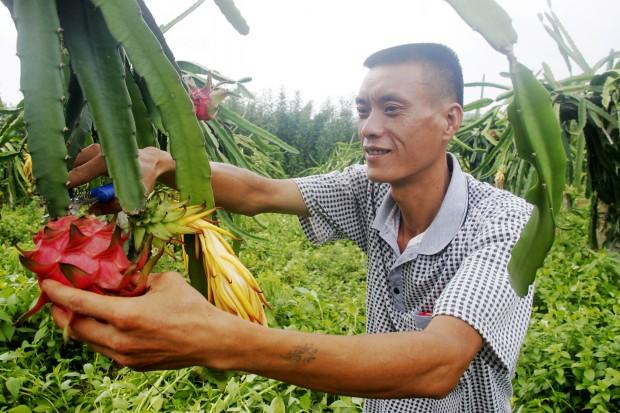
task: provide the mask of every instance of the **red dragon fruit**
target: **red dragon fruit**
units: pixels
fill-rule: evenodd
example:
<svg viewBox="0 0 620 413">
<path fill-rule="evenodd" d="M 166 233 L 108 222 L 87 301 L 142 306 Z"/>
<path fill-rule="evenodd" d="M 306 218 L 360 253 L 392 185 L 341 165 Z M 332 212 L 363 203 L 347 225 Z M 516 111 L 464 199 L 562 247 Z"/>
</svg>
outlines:
<svg viewBox="0 0 620 413">
<path fill-rule="evenodd" d="M 201 88 L 191 88 L 190 95 L 193 103 L 196 116 L 199 120 L 206 121 L 214 119 L 217 114 L 219 105 L 227 95 L 228 91 L 225 89 L 212 87 L 212 81 L 211 76 L 209 76 L 205 86 Z"/>
<path fill-rule="evenodd" d="M 50 279 L 84 290 L 107 295 L 132 296 L 139 295 L 145 292 L 145 278 L 159 255 L 146 262 L 150 247 L 150 242 L 144 249 L 136 263 L 131 262 L 124 253 L 122 247 L 127 238 L 116 225 L 115 222 L 105 223 L 93 216 L 80 217 L 66 216 L 50 222 L 34 236 L 35 249 L 31 251 L 21 251 L 20 260 L 23 265 L 36 274 L 40 285 L 43 280 Z M 48 300 L 46 293 L 42 292 L 35 306 L 20 317 L 18 323 L 39 311 Z"/>
</svg>

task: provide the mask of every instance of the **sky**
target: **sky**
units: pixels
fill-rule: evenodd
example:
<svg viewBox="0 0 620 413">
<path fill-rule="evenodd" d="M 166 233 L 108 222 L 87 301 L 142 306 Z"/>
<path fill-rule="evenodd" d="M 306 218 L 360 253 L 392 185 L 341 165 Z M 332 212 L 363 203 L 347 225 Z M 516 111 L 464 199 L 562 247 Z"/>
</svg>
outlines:
<svg viewBox="0 0 620 413">
<path fill-rule="evenodd" d="M 268 88 L 277 93 L 283 87 L 289 96 L 299 90 L 304 101 L 311 100 L 318 106 L 327 100 L 337 101 L 340 97 L 351 98 L 356 94 L 366 72 L 361 63 L 374 51 L 399 44 L 415 42 L 438 42 L 453 48 L 460 57 L 466 82 L 485 80 L 509 84 L 499 73 L 507 70 L 506 58 L 490 47 L 482 37 L 467 26 L 446 1 L 437 0 L 234 0 L 250 26 L 250 34 L 242 37 L 228 23 L 212 1 L 206 1 L 192 14 L 166 33 L 166 38 L 178 60 L 191 60 L 233 78 L 251 76 L 253 80 L 247 86 L 258 95 Z M 611 49 L 620 50 L 620 0 L 554 0 L 552 7 L 587 60 L 592 64 L 609 53 Z M 546 33 L 537 15 L 548 10 L 548 0 L 498 0 L 512 18 L 519 38 L 515 51 L 517 58 L 533 70 L 539 70 L 543 61 L 547 62 L 557 78 L 567 77 L 569 73 L 555 43 Z M 19 62 L 15 55 L 16 32 L 8 11 L 0 5 L 0 99 L 13 105 L 21 99 L 19 89 Z M 160 25 L 166 23 L 192 4 L 195 0 L 145 0 Z M 479 98 L 480 91 L 468 87 L 465 97 L 466 102 Z"/>
</svg>

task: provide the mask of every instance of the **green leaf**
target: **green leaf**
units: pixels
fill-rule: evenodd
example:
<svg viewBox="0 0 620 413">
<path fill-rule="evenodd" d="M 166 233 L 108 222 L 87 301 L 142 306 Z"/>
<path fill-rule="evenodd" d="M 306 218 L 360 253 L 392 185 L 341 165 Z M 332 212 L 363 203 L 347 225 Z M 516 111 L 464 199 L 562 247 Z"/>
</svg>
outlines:
<svg viewBox="0 0 620 413">
<path fill-rule="evenodd" d="M 619 89 L 620 85 L 620 70 L 614 70 L 603 73 L 600 77 L 605 77 L 605 81 L 603 85 L 603 89 L 601 93 L 602 105 L 605 109 L 609 109 L 610 104 L 612 101 L 612 94 Z"/>
<path fill-rule="evenodd" d="M 220 73 L 216 70 L 210 69 L 198 63 L 186 61 L 177 61 L 179 66 L 184 73 L 194 75 L 193 79 L 199 83 L 198 86 L 200 87 L 204 86 L 205 82 L 204 78 L 195 75 L 202 75 L 206 76 L 211 75 L 214 80 L 224 83 L 232 84 L 237 83 L 234 79 L 225 76 Z"/>
<path fill-rule="evenodd" d="M 534 190 L 528 194 L 528 201 L 534 203 L 534 208 L 532 214 L 513 249 L 511 258 L 508 265 L 511 284 L 518 295 L 522 297 L 527 294 L 529 285 L 534 281 L 536 272 L 543 262 L 554 240 L 554 221 L 542 186 L 538 185 Z"/>
<path fill-rule="evenodd" d="M 66 142 L 68 155 L 67 164 L 67 168 L 73 165 L 77 155 L 85 145 L 89 136 L 91 136 L 93 122 L 88 105 L 84 105 L 82 111 L 69 136 Z"/>
<path fill-rule="evenodd" d="M 14 157 L 18 155 L 19 153 L 20 152 L 12 151 L 7 151 L 5 152 L 0 152 L 0 159 L 9 159 Z"/>
<path fill-rule="evenodd" d="M 593 73 L 596 73 L 599 69 L 605 65 L 613 64 L 613 63 L 615 59 L 620 57 L 620 51 L 612 51 L 614 50 L 610 51 L 609 55 L 601 59 L 593 65 L 592 70 Z"/>
<path fill-rule="evenodd" d="M 30 408 L 28 406 L 24 405 L 21 405 L 14 407 L 7 411 L 10 413 L 30 413 L 32 412 Z"/>
<path fill-rule="evenodd" d="M 241 152 L 234 139 L 234 137 L 230 130 L 225 125 L 221 123 L 216 119 L 208 122 L 209 127 L 211 127 L 222 147 L 225 151 L 226 156 L 232 161 L 231 163 L 246 169 L 250 169 L 250 166 Z"/>
<path fill-rule="evenodd" d="M 502 90 L 511 91 L 511 87 L 504 85 L 496 83 L 483 81 L 484 82 L 468 82 L 464 84 L 464 87 L 490 87 L 497 88 Z"/>
<path fill-rule="evenodd" d="M 226 229 L 230 230 L 231 233 L 236 236 L 243 239 L 250 239 L 258 241 L 267 241 L 266 239 L 255 235 L 251 233 L 246 231 L 240 226 L 235 223 L 230 213 L 226 211 L 220 210 L 217 213 L 218 219 L 223 222 Z"/>
<path fill-rule="evenodd" d="M 162 25 L 160 29 L 162 33 L 165 33 L 193 12 L 207 0 L 197 0 L 191 5 L 177 16 L 167 23 Z"/>
<path fill-rule="evenodd" d="M 189 61 L 185 61 L 179 60 L 177 63 L 182 70 L 188 72 L 195 74 L 207 75 L 212 72 L 209 69 L 198 63 L 191 62 Z"/>
<path fill-rule="evenodd" d="M 47 208 L 52 218 L 65 215 L 69 204 L 69 198 L 67 189 L 68 173 L 65 160 L 67 154 L 64 139 L 65 121 L 63 103 L 65 99 L 62 75 L 62 65 L 61 46 L 59 37 L 60 25 L 57 14 L 55 1 L 21 0 L 14 4 L 14 12 L 18 35 L 17 40 L 17 52 L 21 62 L 21 73 L 20 88 L 24 96 L 25 108 L 24 120 L 26 125 L 28 144 L 33 163 L 33 172 L 39 191 L 47 201 Z"/>
<path fill-rule="evenodd" d="M 304 393 L 304 395 L 300 397 L 300 404 L 303 409 L 308 411 L 311 409 L 312 405 L 312 399 L 311 394 L 308 390 L 308 392 Z"/>
<path fill-rule="evenodd" d="M 7 8 L 13 17 L 13 0 L 0 0 Z"/>
<path fill-rule="evenodd" d="M 467 112 L 485 107 L 489 105 L 494 102 L 494 99 L 488 98 L 482 98 L 464 105 L 463 110 L 465 112 Z"/>
<path fill-rule="evenodd" d="M 559 122 L 551 104 L 548 92 L 536 79 L 529 69 L 518 63 L 514 67 L 513 78 L 515 96 L 508 109 L 508 117 L 513 128 L 515 143 L 519 156 L 533 165 L 538 175 L 538 182 L 529 193 L 527 199 L 536 206 L 531 216 L 513 250 L 511 259 L 508 265 L 511 284 L 519 296 L 527 295 L 528 287 L 533 281 L 537 270 L 542 264 L 554 240 L 555 224 L 555 216 L 560 210 L 565 182 L 566 168 L 566 158 L 562 143 Z"/>
<path fill-rule="evenodd" d="M 185 253 L 187 254 L 188 266 L 188 270 L 187 270 L 190 280 L 191 285 L 205 297 L 208 297 L 207 275 L 206 275 L 202 265 L 202 258 L 200 250 L 198 238 L 194 235 L 184 235 L 183 237 Z M 198 256 L 196 256 L 196 251 L 198 251 Z"/>
<path fill-rule="evenodd" d="M 576 62 L 585 73 L 593 73 L 591 68 L 579 50 L 569 34 L 553 11 L 544 14 L 553 27 L 554 31 L 562 41 L 563 45 L 562 48 L 566 50 L 571 58 Z"/>
<path fill-rule="evenodd" d="M 124 48 L 135 70 L 144 80 L 154 103 L 159 109 L 164 127 L 169 134 L 171 153 L 176 162 L 176 182 L 181 194 L 181 199 L 188 199 L 191 204 L 206 203 L 207 208 L 213 207 L 214 203 L 211 185 L 211 173 L 204 143 L 204 139 L 198 121 L 194 115 L 193 106 L 178 74 L 166 56 L 161 50 L 161 45 L 141 17 L 140 9 L 135 0 L 91 0 L 101 11 L 112 35 Z"/>
<path fill-rule="evenodd" d="M 270 412 L 273 413 L 285 413 L 286 411 L 284 402 L 280 396 L 276 396 L 271 402 L 270 407 Z"/>
<path fill-rule="evenodd" d="M 590 381 L 594 381 L 596 377 L 596 374 L 594 370 L 593 369 L 589 369 L 584 372 L 584 378 L 585 378 Z"/>
<path fill-rule="evenodd" d="M 10 377 L 6 380 L 5 385 L 7 389 L 15 399 L 17 399 L 19 394 L 19 392 L 22 386 L 23 381 L 21 378 L 11 377 Z"/>
<path fill-rule="evenodd" d="M 0 311 L 0 320 L 7 321 L 5 322 L 11 323 L 13 322 L 12 318 L 5 312 L 1 310 Z"/>
<path fill-rule="evenodd" d="M 139 148 L 143 148 L 151 146 L 156 147 L 155 131 L 152 125 L 149 115 L 149 111 L 146 105 L 139 87 L 130 68 L 126 64 L 125 71 L 125 79 L 127 87 L 131 100 L 131 107 L 136 127 L 136 140 Z"/>
<path fill-rule="evenodd" d="M 21 112 L 15 114 L 10 118 L 6 120 L 4 125 L 0 130 L 0 147 L 3 146 L 12 139 L 13 139 L 18 132 L 19 129 L 23 127 L 23 110 L 19 111 Z"/>
<path fill-rule="evenodd" d="M 555 78 L 551 69 L 547 63 L 543 62 L 542 65 L 543 69 L 543 73 L 546 81 L 550 84 L 556 89 L 561 87 L 560 85 Z"/>
<path fill-rule="evenodd" d="M 275 145 L 288 152 L 295 154 L 299 154 L 299 151 L 295 148 L 289 145 L 274 135 L 254 124 L 245 119 L 233 111 L 222 105 L 219 106 L 219 114 L 221 118 L 229 121 L 245 131 L 265 140 Z"/>
<path fill-rule="evenodd" d="M 145 189 L 141 180 L 141 173 L 138 157 L 136 138 L 136 128 L 131 108 L 131 102 L 125 81 L 125 70 L 116 42 L 109 32 L 101 14 L 91 3 L 80 0 L 62 0 L 57 7 L 64 27 L 64 39 L 71 55 L 72 64 L 89 107 L 99 138 L 109 172 L 113 180 L 116 194 L 123 209 L 130 214 L 138 213 L 145 205 Z"/>
<path fill-rule="evenodd" d="M 138 4 L 140 9 L 141 15 L 148 27 L 159 42 L 165 55 L 173 66 L 178 74 L 181 74 L 181 70 L 177 64 L 173 53 L 166 41 L 164 35 L 159 26 L 156 22 L 152 14 L 144 2 L 144 0 L 138 0 Z"/>
<path fill-rule="evenodd" d="M 249 27 L 247 23 L 236 6 L 233 0 L 214 0 L 215 3 L 219 8 L 229 22 L 240 34 L 245 35 L 249 34 Z"/>
<path fill-rule="evenodd" d="M 578 109 L 578 126 L 579 130 L 583 130 L 587 122 L 587 110 L 586 99 L 582 97 L 579 98 Z"/>
<path fill-rule="evenodd" d="M 446 0 L 457 12 L 470 27 L 481 34 L 493 48 L 504 54 L 511 52 L 514 44 L 517 42 L 517 34 L 512 25 L 511 18 L 501 6 L 493 0 Z"/>
<path fill-rule="evenodd" d="M 48 328 L 44 326 L 40 328 L 39 328 L 35 334 L 33 339 L 32 342 L 35 343 L 39 342 L 42 338 L 46 337 L 49 333 Z"/>
</svg>

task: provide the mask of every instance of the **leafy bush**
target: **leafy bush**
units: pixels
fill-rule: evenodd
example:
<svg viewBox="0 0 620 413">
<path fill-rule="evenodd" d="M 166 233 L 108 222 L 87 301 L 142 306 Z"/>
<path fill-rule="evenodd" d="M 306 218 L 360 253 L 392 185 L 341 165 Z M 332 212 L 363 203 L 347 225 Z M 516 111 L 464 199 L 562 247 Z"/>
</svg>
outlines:
<svg viewBox="0 0 620 413">
<path fill-rule="evenodd" d="M 514 385 L 516 405 L 522 407 L 523 411 L 568 412 L 588 411 L 601 412 L 620 411 L 620 374 L 618 358 L 620 354 L 620 295 L 618 284 L 620 277 L 620 264 L 618 257 L 606 250 L 594 251 L 587 248 L 587 218 L 581 210 L 563 214 L 555 246 L 536 280 L 534 311 L 517 369 Z"/>
<path fill-rule="evenodd" d="M 15 248 L 5 248 L 0 254 L 0 351 L 0 412 L 19 406 L 15 412 L 80 411 L 115 412 L 129 411 L 206 412 L 245 411 L 288 412 L 316 411 L 359 412 L 363 403 L 361 398 L 343 397 L 312 391 L 250 374 L 222 373 L 202 368 L 191 368 L 172 371 L 141 373 L 122 368 L 74 341 L 63 347 L 61 333 L 54 325 L 47 310 L 38 313 L 22 326 L 15 328 L 12 323 L 38 295 L 36 281 L 20 266 Z M 243 226 L 271 242 L 248 241 L 242 248 L 242 258 L 265 289 L 272 306 L 269 316 L 271 326 L 306 331 L 352 334 L 364 331 L 364 255 L 348 242 L 314 249 L 304 238 L 293 218 L 273 215 L 259 218 L 267 225 L 263 230 L 254 220 L 244 220 Z M 32 210 L 13 211 L 12 219 L 31 226 L 29 231 L 36 229 L 40 220 L 40 212 L 34 206 Z M 182 268 L 182 260 L 173 261 L 165 257 L 158 265 L 159 269 Z"/>
<path fill-rule="evenodd" d="M 0 210 L 0 244 L 14 245 L 19 243 L 31 241 L 33 233 L 37 231 L 40 226 L 41 219 L 43 214 L 36 202 L 32 202 L 24 207 L 13 210 L 4 205 Z"/>
<path fill-rule="evenodd" d="M 122 368 L 76 342 L 63 346 L 60 332 L 53 324 L 48 312 L 42 311 L 21 327 L 15 328 L 11 323 L 38 295 L 37 282 L 20 266 L 15 248 L 4 247 L 0 252 L 0 412 L 22 405 L 20 412 L 75 411 L 120 412 L 125 411 L 210 412 L 239 411 L 292 412 L 313 411 L 360 412 L 363 402 L 360 398 L 343 397 L 312 391 L 250 374 L 220 373 L 201 368 L 141 373 Z M 534 312 L 513 383 L 515 410 L 549 412 L 584 411 L 607 412 L 620 410 L 620 376 L 617 359 L 620 349 L 619 260 L 606 251 L 591 251 L 586 246 L 587 216 L 584 210 L 563 213 L 556 244 L 537 280 Z M 240 225 L 268 242 L 249 240 L 242 244 L 241 257 L 258 278 L 272 306 L 268 314 L 270 325 L 280 328 L 338 334 L 363 333 L 365 321 L 365 256 L 348 241 L 314 248 L 304 238 L 295 217 L 263 214 L 258 221 L 243 219 Z M 34 205 L 18 211 L 2 210 L 0 242 L 10 243 L 7 239 L 25 244 L 39 224 L 41 211 Z M 160 269 L 181 268 L 181 260 L 166 259 L 158 264 Z"/>
</svg>

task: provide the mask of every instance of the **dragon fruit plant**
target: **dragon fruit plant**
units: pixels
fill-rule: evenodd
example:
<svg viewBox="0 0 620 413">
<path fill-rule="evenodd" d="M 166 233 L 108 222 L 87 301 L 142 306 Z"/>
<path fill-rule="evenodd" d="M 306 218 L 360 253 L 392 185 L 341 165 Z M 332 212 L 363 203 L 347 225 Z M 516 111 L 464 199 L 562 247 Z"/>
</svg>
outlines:
<svg viewBox="0 0 620 413">
<path fill-rule="evenodd" d="M 565 184 L 567 159 L 563 145 L 560 124 L 548 91 L 529 68 L 518 61 L 513 51 L 518 37 L 507 12 L 495 0 L 446 0 L 472 29 L 480 33 L 493 48 L 507 57 L 513 86 L 513 96 L 507 110 L 508 119 L 512 128 L 514 141 L 519 157 L 532 165 L 537 174 L 534 183 L 528 191 L 526 198 L 534 207 L 532 214 L 513 249 L 508 266 L 511 285 L 518 296 L 525 296 L 554 241 L 556 220 L 561 208 Z M 498 173 L 498 183 L 504 178 Z"/>
<path fill-rule="evenodd" d="M 264 305 L 266 301 L 255 280 L 234 254 L 221 235 L 231 235 L 206 218 L 215 211 L 210 179 L 209 154 L 222 155 L 218 160 L 244 160 L 243 153 L 237 147 L 228 122 L 254 134 L 259 139 L 287 150 L 292 150 L 272 135 L 225 110 L 223 120 L 213 119 L 226 92 L 201 78 L 204 73 L 188 73 L 179 67 L 143 0 L 0 0 L 10 10 L 18 32 L 17 51 L 22 67 L 20 84 L 24 99 L 24 119 L 35 187 L 45 203 L 50 220 L 34 237 L 35 247 L 32 251 L 22 251 L 21 262 L 36 274 L 40 282 L 46 277 L 96 293 L 123 296 L 143 294 L 145 278 L 169 242 L 183 242 L 190 282 L 217 306 L 255 322 L 265 323 Z M 80 149 L 94 141 L 100 143 L 119 203 L 132 224 L 127 234 L 119 229 L 114 218 L 109 223 L 92 216 L 69 216 L 68 171 Z M 164 201 L 159 197 L 151 197 L 147 205 L 138 159 L 138 147 L 155 146 L 169 150 L 176 163 L 176 181 L 181 202 Z M 247 28 L 232 0 L 216 0 L 217 5 L 236 26 Z M 140 253 L 134 261 L 130 260 L 122 246 L 131 236 Z M 38 311 L 48 301 L 43 293 L 33 308 L 21 317 L 20 322 Z M 194 92 L 184 82 L 184 78 L 200 83 Z M 224 154 L 219 148 L 218 139 L 223 142 Z M 226 80 L 220 83 L 237 83 Z"/>
</svg>

